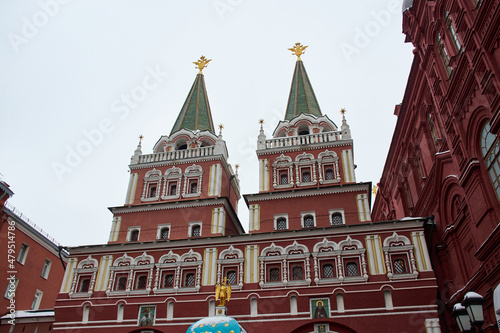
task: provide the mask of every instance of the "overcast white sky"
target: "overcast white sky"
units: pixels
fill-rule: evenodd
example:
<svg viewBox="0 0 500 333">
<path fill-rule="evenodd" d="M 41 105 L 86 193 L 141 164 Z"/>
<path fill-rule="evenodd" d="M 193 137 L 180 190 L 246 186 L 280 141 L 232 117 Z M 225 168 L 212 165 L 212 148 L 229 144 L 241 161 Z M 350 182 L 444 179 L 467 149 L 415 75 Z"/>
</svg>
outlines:
<svg viewBox="0 0 500 333">
<path fill-rule="evenodd" d="M 320 1 L 316 0 L 299 1 L 223 0 L 161 1 L 26 0 L 0 2 L 0 121 L 3 140 L 0 146 L 0 173 L 16 194 L 8 201 L 65 246 L 107 243 L 112 217 L 107 207 L 123 205 L 129 176 L 128 164 L 138 142 L 138 135 L 143 134 L 143 153 L 149 153 L 160 136 L 169 133 L 197 73 L 192 63 L 202 55 L 213 60 L 204 71 L 214 122 L 224 124 L 223 136 L 227 143 L 231 164 L 240 164 L 241 192 L 245 194 L 258 192 L 258 171 L 255 150 L 260 118 L 264 119 L 268 139 L 277 123 L 284 116 L 296 57 L 287 50 L 297 41 L 309 46 L 302 58 L 322 110 L 340 127 L 341 121 L 340 109 L 345 106 L 354 141 L 357 181 L 378 183 L 395 125 L 394 106 L 401 103 L 413 55 L 411 44 L 405 44 L 401 26 L 401 0 Z M 242 198 L 239 205 L 239 218 L 246 229 L 248 222 L 248 211 Z M 122 98 L 133 93 L 137 96 L 127 105 Z"/>
</svg>

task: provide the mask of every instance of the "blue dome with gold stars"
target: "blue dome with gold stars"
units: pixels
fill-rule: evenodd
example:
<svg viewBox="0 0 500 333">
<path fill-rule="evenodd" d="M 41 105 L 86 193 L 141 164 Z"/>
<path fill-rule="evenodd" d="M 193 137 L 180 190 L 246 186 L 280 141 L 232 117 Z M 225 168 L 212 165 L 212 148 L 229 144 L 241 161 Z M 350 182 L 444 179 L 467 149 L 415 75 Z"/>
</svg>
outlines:
<svg viewBox="0 0 500 333">
<path fill-rule="evenodd" d="M 238 323 L 235 319 L 230 317 L 224 316 L 214 316 L 201 319 L 190 326 L 186 333 L 247 333 Z"/>
</svg>

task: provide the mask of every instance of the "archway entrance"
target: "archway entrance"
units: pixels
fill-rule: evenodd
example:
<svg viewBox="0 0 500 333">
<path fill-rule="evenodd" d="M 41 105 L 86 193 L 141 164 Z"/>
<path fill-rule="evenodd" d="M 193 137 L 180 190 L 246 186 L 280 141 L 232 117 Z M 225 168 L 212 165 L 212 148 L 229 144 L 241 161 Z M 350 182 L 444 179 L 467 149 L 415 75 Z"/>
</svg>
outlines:
<svg viewBox="0 0 500 333">
<path fill-rule="evenodd" d="M 350 328 L 338 323 L 331 321 L 326 320 L 324 321 L 317 321 L 306 324 L 299 327 L 292 331 L 291 333 L 357 333 L 356 331 Z"/>
</svg>

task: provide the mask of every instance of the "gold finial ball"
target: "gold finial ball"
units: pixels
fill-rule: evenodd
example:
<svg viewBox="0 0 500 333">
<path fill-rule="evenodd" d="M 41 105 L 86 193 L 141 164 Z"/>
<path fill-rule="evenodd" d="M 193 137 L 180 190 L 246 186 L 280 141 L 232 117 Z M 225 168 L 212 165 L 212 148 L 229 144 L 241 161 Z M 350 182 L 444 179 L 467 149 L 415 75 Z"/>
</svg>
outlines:
<svg viewBox="0 0 500 333">
<path fill-rule="evenodd" d="M 345 107 L 344 109 L 343 107 L 340 112 L 343 116 L 344 115 L 346 111 Z"/>
<path fill-rule="evenodd" d="M 223 124 L 220 124 L 218 125 L 220 130 L 222 130 L 224 128 Z"/>
<path fill-rule="evenodd" d="M 262 124 L 264 123 L 264 119 L 259 119 L 259 124 L 263 125 Z"/>
<path fill-rule="evenodd" d="M 236 164 L 235 167 L 237 169 L 240 167 L 239 164 Z"/>
</svg>

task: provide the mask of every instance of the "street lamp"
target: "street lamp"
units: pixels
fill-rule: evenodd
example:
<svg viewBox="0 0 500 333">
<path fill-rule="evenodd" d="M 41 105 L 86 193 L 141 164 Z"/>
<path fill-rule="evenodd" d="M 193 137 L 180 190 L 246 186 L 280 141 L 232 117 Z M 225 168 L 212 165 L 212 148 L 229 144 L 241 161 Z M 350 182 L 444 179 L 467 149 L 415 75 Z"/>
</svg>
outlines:
<svg viewBox="0 0 500 333">
<path fill-rule="evenodd" d="M 468 292 L 464 297 L 462 304 L 459 303 L 455 304 L 452 312 L 452 316 L 456 318 L 455 319 L 462 333 L 483 332 L 481 328 L 484 322 L 484 315 L 482 306 L 484 302 L 484 298 L 480 295 L 474 292 Z"/>
</svg>

